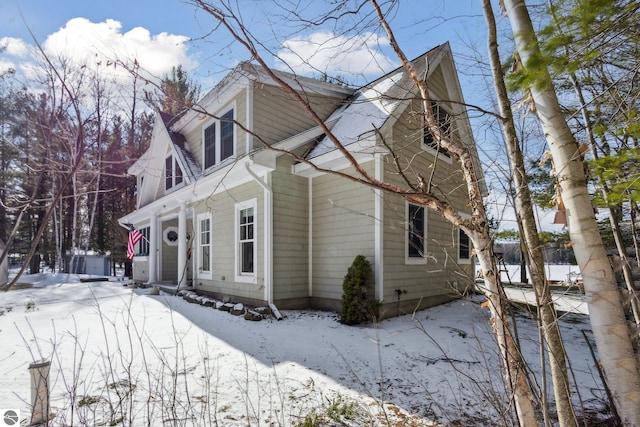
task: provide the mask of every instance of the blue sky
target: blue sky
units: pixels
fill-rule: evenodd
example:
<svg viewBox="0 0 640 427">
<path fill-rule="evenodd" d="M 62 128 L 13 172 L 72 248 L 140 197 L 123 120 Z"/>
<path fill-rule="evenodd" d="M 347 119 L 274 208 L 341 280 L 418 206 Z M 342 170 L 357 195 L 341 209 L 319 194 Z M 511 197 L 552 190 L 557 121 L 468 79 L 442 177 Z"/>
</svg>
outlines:
<svg viewBox="0 0 640 427">
<path fill-rule="evenodd" d="M 33 77 L 33 41 L 26 27 L 30 27 L 38 41 L 44 45 L 46 50 L 65 53 L 93 67 L 110 63 L 115 58 L 131 62 L 135 58 L 152 76 L 161 77 L 181 63 L 201 85 L 205 91 L 218 81 L 238 62 L 249 58 L 247 51 L 233 43 L 223 28 L 212 32 L 215 22 L 211 17 L 180 0 L 0 0 L 0 46 L 7 47 L 0 55 L 0 72 L 10 67 L 17 69 L 26 82 Z M 233 0 L 240 4 L 243 21 L 271 50 L 264 55 L 268 63 L 278 66 L 275 55 L 289 59 L 294 71 L 310 75 L 319 74 L 308 69 L 307 62 L 331 75 L 338 75 L 354 85 L 360 85 L 380 76 L 399 64 L 384 37 L 358 32 L 339 38 L 345 28 L 334 28 L 331 21 L 319 26 L 304 27 L 285 17 L 285 11 L 273 6 L 274 1 L 254 0 Z M 433 47 L 445 42 L 450 41 L 466 102 L 491 109 L 493 97 L 484 78 L 490 71 L 476 64 L 476 58 L 486 57 L 486 29 L 479 0 L 402 0 L 389 19 L 400 44 L 410 58 L 416 57 Z M 499 158 L 500 145 L 481 120 L 472 120 L 481 156 L 487 163 Z M 315 18 L 327 5 L 328 1 L 311 0 L 300 2 L 302 14 Z M 376 55 L 373 60 L 370 52 L 363 52 L 363 44 L 376 47 Z M 119 69 L 118 81 L 122 86 L 129 76 Z M 505 203 L 498 194 L 498 208 Z M 280 0 L 285 4 L 297 3 Z"/>
<path fill-rule="evenodd" d="M 234 63 L 248 58 L 248 53 L 236 47 L 229 48 L 229 36 L 222 30 L 216 32 L 206 40 L 199 40 L 214 27 L 213 19 L 181 0 L 94 0 L 88 1 L 66 0 L 3 0 L 0 4 L 0 41 L 7 37 L 20 39 L 29 44 L 33 44 L 26 27 L 30 27 L 38 41 L 42 43 L 55 34 L 65 33 L 76 40 L 96 36 L 89 23 L 97 25 L 111 19 L 121 25 L 117 33 L 122 37 L 138 26 L 149 31 L 150 42 L 163 33 L 185 37 L 180 52 L 174 52 L 173 57 L 152 60 L 165 63 L 166 70 L 180 61 L 206 86 L 219 79 Z M 468 43 L 479 42 L 478 47 L 484 50 L 484 24 L 478 0 L 403 0 L 393 14 L 392 22 L 398 38 L 409 57 L 414 57 L 443 42 L 450 41 L 454 52 L 466 57 Z M 249 27 L 276 52 L 288 45 L 308 50 L 300 41 L 313 42 L 323 33 L 337 32 L 330 22 L 318 27 L 302 29 L 297 26 L 287 25 L 281 17 L 285 12 L 273 7 L 272 2 L 256 0 L 240 0 L 243 16 Z M 397 62 L 391 51 L 383 46 L 383 55 L 388 61 L 378 61 L 385 69 L 366 69 L 365 76 L 350 76 L 355 66 L 336 66 L 327 70 L 345 77 L 356 85 L 379 75 Z M 303 5 L 305 16 L 315 16 L 326 7 L 327 1 L 312 0 Z M 68 28 L 69 21 L 75 18 L 84 18 L 89 22 L 81 28 Z M 25 59 L 12 58 L 5 51 L 4 61 L 11 60 L 14 64 Z M 354 61 L 358 55 L 344 55 Z M 290 44 L 293 38 L 299 44 Z M 342 50 L 348 43 L 343 43 Z"/>
</svg>

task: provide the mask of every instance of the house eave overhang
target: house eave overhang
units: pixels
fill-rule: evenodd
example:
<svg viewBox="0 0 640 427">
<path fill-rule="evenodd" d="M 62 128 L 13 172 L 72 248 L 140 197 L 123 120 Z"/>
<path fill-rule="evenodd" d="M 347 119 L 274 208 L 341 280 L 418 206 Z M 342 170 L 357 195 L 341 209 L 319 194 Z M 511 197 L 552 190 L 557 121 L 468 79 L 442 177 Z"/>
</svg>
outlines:
<svg viewBox="0 0 640 427">
<path fill-rule="evenodd" d="M 122 217 L 118 221 L 122 226 L 128 228 L 128 224 L 137 224 L 147 222 L 152 215 L 157 215 L 165 218 L 177 215 L 179 209 L 182 204 L 191 205 L 205 199 L 225 192 L 231 189 L 254 180 L 252 176 L 246 173 L 246 165 L 249 165 L 256 175 L 261 176 L 273 170 L 273 168 L 254 162 L 252 156 L 244 156 L 221 167 L 201 178 L 191 185 L 187 185 L 164 196 Z"/>
<path fill-rule="evenodd" d="M 264 148 L 254 152 L 253 157 L 255 163 L 270 167 L 275 167 L 275 160 L 276 158 L 287 154 L 295 150 L 321 136 L 325 133 L 323 128 L 319 126 L 314 127 L 274 144 L 268 148 Z M 325 126 L 330 130 L 338 120 L 336 117 L 336 119 L 325 122 Z"/>
<path fill-rule="evenodd" d="M 350 161 L 341 151 L 336 149 L 311 159 L 307 159 L 309 163 L 299 163 L 292 166 L 292 172 L 297 175 L 305 177 L 313 177 L 323 175 L 332 171 L 340 171 L 353 165 Z M 384 147 L 377 144 L 376 140 L 372 137 L 355 142 L 345 147 L 357 163 L 362 164 L 374 160 L 376 154 L 388 155 L 388 150 Z"/>
</svg>

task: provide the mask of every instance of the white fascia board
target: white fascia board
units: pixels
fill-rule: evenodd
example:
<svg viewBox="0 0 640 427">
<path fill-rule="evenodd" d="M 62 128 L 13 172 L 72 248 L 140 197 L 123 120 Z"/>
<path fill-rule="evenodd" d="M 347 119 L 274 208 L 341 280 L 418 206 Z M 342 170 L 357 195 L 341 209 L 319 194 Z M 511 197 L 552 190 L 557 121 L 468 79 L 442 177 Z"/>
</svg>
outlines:
<svg viewBox="0 0 640 427">
<path fill-rule="evenodd" d="M 249 156 L 246 156 L 241 159 L 206 176 L 201 178 L 194 184 L 185 186 L 173 192 L 168 195 L 158 199 L 127 215 L 119 219 L 119 224 L 134 223 L 139 223 L 149 218 L 152 213 L 156 213 L 161 216 L 169 212 L 179 209 L 182 203 L 189 204 L 227 191 L 242 184 L 253 181 L 252 177 L 246 173 L 245 164 L 251 165 L 253 170 L 259 177 L 274 169 L 253 163 Z"/>
<path fill-rule="evenodd" d="M 324 130 L 319 126 L 314 127 L 309 129 L 272 145 L 273 148 L 286 151 L 292 151 L 306 144 L 324 134 Z M 273 167 L 276 158 L 287 154 L 282 152 L 269 149 L 270 148 L 263 148 L 253 153 L 253 158 L 255 163 Z M 325 123 L 325 124 L 330 130 L 338 120 L 337 118 Z"/>
<path fill-rule="evenodd" d="M 251 80 L 246 76 L 242 75 L 238 75 L 237 79 L 230 79 L 219 87 L 215 87 L 196 104 L 211 114 L 215 114 L 220 109 L 231 102 L 241 91 L 248 88 L 251 84 Z M 174 124 L 173 129 L 182 133 L 186 134 L 190 132 L 200 125 L 203 118 L 207 119 L 209 116 L 203 117 L 203 114 L 193 111 L 189 111 Z"/>
<path fill-rule="evenodd" d="M 359 164 L 374 160 L 376 154 L 388 154 L 388 150 L 385 148 L 376 144 L 375 138 L 367 138 L 351 144 L 346 147 Z M 351 166 L 350 161 L 337 149 L 312 159 L 310 162 L 321 168 L 333 171 L 338 171 Z M 308 164 L 304 163 L 299 163 L 293 166 L 293 173 L 305 177 L 315 177 L 323 174 Z"/>
</svg>

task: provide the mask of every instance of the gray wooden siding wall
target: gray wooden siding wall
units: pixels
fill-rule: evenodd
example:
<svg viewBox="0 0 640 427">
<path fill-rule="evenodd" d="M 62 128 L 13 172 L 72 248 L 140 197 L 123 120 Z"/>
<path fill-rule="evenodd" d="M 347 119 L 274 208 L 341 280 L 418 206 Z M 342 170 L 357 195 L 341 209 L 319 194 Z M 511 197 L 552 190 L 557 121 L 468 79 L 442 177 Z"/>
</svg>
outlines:
<svg viewBox="0 0 640 427">
<path fill-rule="evenodd" d="M 268 143 L 273 144 L 301 132 L 316 126 L 316 124 L 305 110 L 291 95 L 276 87 L 255 83 L 254 89 L 253 126 L 255 133 Z M 323 119 L 327 118 L 341 100 L 325 96 L 315 95 L 309 95 L 307 99 L 316 112 Z M 260 148 L 260 142 L 254 141 L 255 148 Z"/>
<path fill-rule="evenodd" d="M 308 210 L 308 179 L 291 174 L 292 159 L 287 156 L 278 158 L 277 168 L 272 174 L 273 204 L 273 274 L 274 292 L 273 296 L 275 301 L 308 297 L 308 249 L 309 245 L 308 236 L 309 217 Z"/>
<path fill-rule="evenodd" d="M 177 246 L 171 246 L 166 243 L 164 239 L 165 231 L 168 227 L 178 227 L 178 223 L 177 219 L 162 222 L 161 226 L 159 240 L 159 247 L 161 247 L 161 280 L 164 282 L 168 282 L 177 283 L 177 272 L 178 266 L 177 261 L 178 257 Z"/>
<path fill-rule="evenodd" d="M 405 203 L 401 197 L 386 193 L 384 197 L 384 273 L 385 279 L 384 300 L 388 302 L 396 299 L 395 289 L 408 290 L 403 299 L 416 299 L 451 294 L 451 285 L 463 283 L 472 277 L 472 267 L 467 265 L 456 266 L 457 252 L 458 230 L 436 212 L 426 210 L 426 250 L 428 255 L 426 264 L 405 265 L 406 226 Z M 432 166 L 435 156 L 421 149 L 422 123 L 420 116 L 422 108 L 418 101 L 413 101 L 396 121 L 393 130 L 393 143 L 403 168 L 410 171 L 409 178 L 415 180 L 417 171 L 428 180 L 433 173 L 433 183 L 437 186 L 435 192 L 454 205 L 459 211 L 468 212 L 468 200 L 462 174 L 456 161 L 451 164 L 439 159 L 434 172 Z M 437 99 L 448 99 L 441 72 L 437 68 L 429 82 L 429 87 Z M 390 156 L 386 156 L 384 162 L 384 180 L 406 187 Z M 454 138 L 458 137 L 454 131 Z"/>
<path fill-rule="evenodd" d="M 184 135 L 187 141 L 188 147 L 198 164 L 201 166 L 203 165 L 203 153 L 202 149 L 203 137 L 203 131 L 205 127 L 210 125 L 214 121 L 209 117 L 205 117 L 195 129 Z M 212 115 L 220 116 L 227 112 L 235 101 L 234 118 L 238 122 L 246 125 L 246 90 L 241 90 L 229 104 L 225 104 L 219 109 L 215 110 L 211 108 L 207 110 Z M 236 156 L 240 157 L 246 154 L 246 144 L 245 140 L 246 136 L 245 132 L 237 126 L 235 126 Z"/>
<path fill-rule="evenodd" d="M 264 301 L 264 239 L 264 203 L 263 190 L 256 182 L 251 182 L 198 202 L 194 206 L 194 227 L 196 231 L 196 240 L 194 241 L 193 256 L 198 256 L 198 248 L 197 223 L 199 214 L 207 212 L 212 213 L 212 280 L 208 280 L 197 277 L 198 272 L 194 270 L 194 285 L 199 290 L 226 295 L 235 295 L 240 297 Z M 257 258 L 255 266 L 257 273 L 257 283 L 247 283 L 235 282 L 236 251 L 235 246 L 235 204 L 249 200 L 257 198 L 257 211 L 255 215 L 255 231 L 257 250 Z"/>
<path fill-rule="evenodd" d="M 373 264 L 375 252 L 374 243 L 374 193 L 373 189 L 338 176 L 329 174 L 313 178 L 313 283 L 313 297 L 340 300 L 342 295 L 342 283 L 349 267 L 357 255 L 364 255 Z M 375 169 L 374 162 L 370 161 L 363 165 L 367 171 L 373 174 Z M 350 168 L 345 172 L 354 173 Z"/>
<path fill-rule="evenodd" d="M 133 271 L 133 280 L 136 282 L 148 282 L 149 278 L 149 264 L 148 260 L 142 261 L 140 258 L 142 257 L 136 257 L 137 259 L 134 258 Z"/>
</svg>

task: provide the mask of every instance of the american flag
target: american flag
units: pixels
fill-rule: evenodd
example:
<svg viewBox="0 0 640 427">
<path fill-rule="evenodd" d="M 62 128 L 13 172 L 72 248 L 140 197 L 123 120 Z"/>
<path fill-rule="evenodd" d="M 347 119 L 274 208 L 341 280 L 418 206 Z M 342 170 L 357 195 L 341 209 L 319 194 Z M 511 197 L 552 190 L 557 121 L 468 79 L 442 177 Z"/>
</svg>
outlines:
<svg viewBox="0 0 640 427">
<path fill-rule="evenodd" d="M 133 259 L 135 254 L 134 249 L 135 245 L 143 238 L 143 234 L 138 230 L 137 230 L 132 226 L 129 233 L 127 249 L 127 256 L 129 259 Z"/>
</svg>

